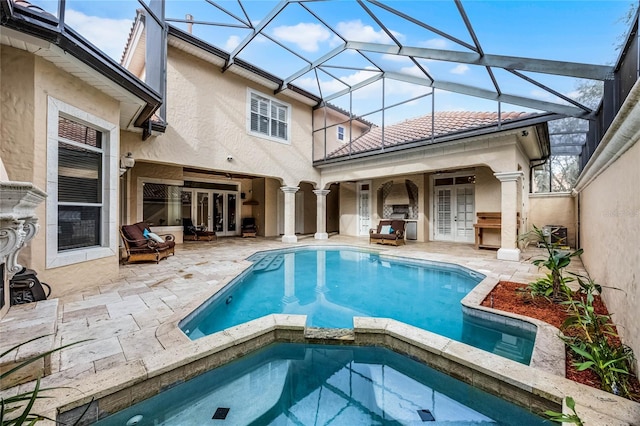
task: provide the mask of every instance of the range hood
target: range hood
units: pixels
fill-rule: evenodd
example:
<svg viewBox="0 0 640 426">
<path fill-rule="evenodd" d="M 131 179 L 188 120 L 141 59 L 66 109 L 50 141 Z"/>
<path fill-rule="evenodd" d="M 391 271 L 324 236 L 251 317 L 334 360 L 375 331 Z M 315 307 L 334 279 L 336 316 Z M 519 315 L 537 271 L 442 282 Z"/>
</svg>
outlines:
<svg viewBox="0 0 640 426">
<path fill-rule="evenodd" d="M 385 205 L 409 205 L 410 201 L 405 183 L 394 183 L 391 188 L 391 190 L 387 196 L 384 202 Z"/>
</svg>

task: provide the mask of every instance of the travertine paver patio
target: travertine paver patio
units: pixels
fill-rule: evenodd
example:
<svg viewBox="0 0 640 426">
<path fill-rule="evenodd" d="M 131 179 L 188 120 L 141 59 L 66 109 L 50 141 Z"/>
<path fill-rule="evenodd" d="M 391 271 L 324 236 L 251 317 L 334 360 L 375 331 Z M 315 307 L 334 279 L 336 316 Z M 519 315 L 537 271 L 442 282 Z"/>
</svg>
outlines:
<svg viewBox="0 0 640 426">
<path fill-rule="evenodd" d="M 55 346 L 91 339 L 56 353 L 52 357 L 51 374 L 43 380 L 43 386 L 68 386 L 77 381 L 90 381 L 96 373 L 112 369 L 114 375 L 120 374 L 117 368 L 153 354 L 184 344 L 184 338 L 172 338 L 166 331 L 198 305 L 207 299 L 250 265 L 245 259 L 256 251 L 314 244 L 363 246 L 380 250 L 386 254 L 395 254 L 414 258 L 450 262 L 466 266 L 490 277 L 527 283 L 541 273 L 527 259 L 541 251 L 531 248 L 524 250 L 521 263 L 495 260 L 495 251 L 474 249 L 472 245 L 445 243 L 423 243 L 409 242 L 404 246 L 396 247 L 369 245 L 367 238 L 332 236 L 329 240 L 319 241 L 309 237 L 301 237 L 297 244 L 284 244 L 276 239 L 256 239 L 222 238 L 214 242 L 191 242 L 177 246 L 176 255 L 157 263 L 121 265 L 119 278 L 77 294 L 67 295 L 57 299 L 57 328 L 55 334 Z M 29 310 L 31 317 L 39 311 L 30 306 L 25 305 L 11 308 Z M 24 329 L 20 332 L 27 336 L 30 331 Z M 579 271 L 579 261 L 572 264 Z M 11 334 L 11 329 L 7 327 L 3 331 Z M 34 320 L 34 327 L 42 327 Z"/>
</svg>

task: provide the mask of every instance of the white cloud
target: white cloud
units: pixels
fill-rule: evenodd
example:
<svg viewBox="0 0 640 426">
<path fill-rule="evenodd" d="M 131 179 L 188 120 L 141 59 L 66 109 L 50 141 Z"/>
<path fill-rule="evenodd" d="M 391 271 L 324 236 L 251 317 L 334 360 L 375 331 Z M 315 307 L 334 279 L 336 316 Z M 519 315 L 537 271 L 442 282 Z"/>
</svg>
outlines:
<svg viewBox="0 0 640 426">
<path fill-rule="evenodd" d="M 323 95 L 329 95 L 348 88 L 347 85 L 352 86 L 365 80 L 374 77 L 376 73 L 364 70 L 362 70 L 343 77 L 341 79 L 346 85 L 335 79 L 325 80 L 320 80 L 320 86 L 323 92 Z M 312 77 L 308 77 L 306 78 L 301 78 L 294 81 L 294 84 L 303 88 L 316 92 L 318 88 L 316 79 Z"/>
<path fill-rule="evenodd" d="M 363 24 L 360 20 L 354 20 L 352 21 L 343 21 L 338 23 L 335 28 L 337 32 L 347 40 L 378 43 L 388 43 L 393 42 L 383 30 L 376 31 L 372 26 Z M 404 35 L 395 31 L 391 31 L 394 36 L 400 40 L 404 40 Z M 338 39 L 337 42 L 342 43 L 342 40 Z"/>
<path fill-rule="evenodd" d="M 274 36 L 281 40 L 291 42 L 297 45 L 303 50 L 309 52 L 314 52 L 318 50 L 320 42 L 327 41 L 330 37 L 330 32 L 323 26 L 319 24 L 309 23 L 298 23 L 297 25 L 291 26 L 280 26 L 275 28 L 273 32 Z"/>
<path fill-rule="evenodd" d="M 239 36 L 235 35 L 231 35 L 227 40 L 224 47 L 226 51 L 231 52 L 239 45 L 241 41 Z"/>
<path fill-rule="evenodd" d="M 449 71 L 453 74 L 455 74 L 462 75 L 467 73 L 470 69 L 468 65 L 464 64 L 460 64 Z"/>
<path fill-rule="evenodd" d="M 530 95 L 534 98 L 546 100 L 548 100 L 552 97 L 551 93 L 547 92 L 548 91 L 534 89 L 530 91 Z"/>
<path fill-rule="evenodd" d="M 446 39 L 440 38 L 436 38 L 432 39 L 426 40 L 420 43 L 419 42 L 420 47 L 432 48 L 437 49 L 444 49 L 448 47 L 448 43 Z"/>
<path fill-rule="evenodd" d="M 410 59 L 408 57 L 401 55 L 385 54 L 381 57 L 385 60 L 395 62 L 401 62 L 408 63 L 406 64 L 412 63 Z"/>
<path fill-rule="evenodd" d="M 94 16 L 90 16 L 72 9 L 66 9 L 64 22 L 116 61 L 119 62 L 123 52 L 133 23 L 133 19 L 112 19 Z"/>
</svg>

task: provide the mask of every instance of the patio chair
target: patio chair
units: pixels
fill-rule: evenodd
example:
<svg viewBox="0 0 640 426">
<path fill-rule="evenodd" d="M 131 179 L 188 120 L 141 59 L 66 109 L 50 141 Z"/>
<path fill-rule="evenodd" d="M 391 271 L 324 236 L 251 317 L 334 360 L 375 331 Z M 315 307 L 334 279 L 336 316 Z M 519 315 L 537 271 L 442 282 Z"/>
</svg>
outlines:
<svg viewBox="0 0 640 426">
<path fill-rule="evenodd" d="M 391 245 L 397 246 L 405 243 L 404 235 L 405 233 L 405 220 L 382 219 L 379 223 L 376 229 L 370 229 L 370 244 L 373 243 Z"/>
<path fill-rule="evenodd" d="M 146 223 L 139 222 L 132 225 L 123 225 L 120 231 L 126 252 L 127 256 L 126 261 L 129 263 L 141 261 L 154 261 L 157 263 L 170 255 L 174 255 L 175 247 L 175 240 L 174 236 L 170 234 L 158 235 L 152 232 Z"/>
<path fill-rule="evenodd" d="M 215 231 L 209 231 L 200 227 L 194 225 L 191 218 L 183 218 L 183 230 L 184 228 L 183 240 L 188 241 L 211 241 L 218 238 Z"/>
<path fill-rule="evenodd" d="M 253 237 L 255 238 L 257 234 L 257 226 L 255 222 L 255 218 L 251 217 L 247 217 L 242 219 L 241 230 L 242 236 L 243 238 L 248 237 Z"/>
</svg>

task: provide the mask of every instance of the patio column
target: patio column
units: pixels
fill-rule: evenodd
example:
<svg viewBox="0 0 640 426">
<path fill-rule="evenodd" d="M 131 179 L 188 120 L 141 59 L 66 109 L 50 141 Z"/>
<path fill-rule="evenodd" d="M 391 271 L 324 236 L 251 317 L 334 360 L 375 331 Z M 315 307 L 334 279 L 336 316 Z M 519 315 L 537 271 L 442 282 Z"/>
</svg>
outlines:
<svg viewBox="0 0 640 426">
<path fill-rule="evenodd" d="M 524 175 L 522 171 L 516 171 L 514 172 L 504 172 L 494 173 L 495 177 L 500 180 L 501 184 L 501 247 L 497 253 L 497 258 L 503 260 L 520 261 L 520 251 L 517 244 L 517 229 L 518 189 L 519 181 Z"/>
<path fill-rule="evenodd" d="M 315 239 L 324 240 L 328 239 L 328 234 L 326 231 L 326 197 L 330 190 L 313 190 L 313 192 L 317 197 L 317 217 L 316 221 L 317 225 L 317 231 L 314 236 Z"/>
<path fill-rule="evenodd" d="M 282 238 L 282 242 L 287 243 L 293 243 L 297 242 L 297 237 L 295 234 L 295 194 L 299 189 L 299 187 L 283 186 L 280 188 L 284 194 L 284 234 Z"/>
</svg>

